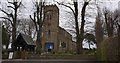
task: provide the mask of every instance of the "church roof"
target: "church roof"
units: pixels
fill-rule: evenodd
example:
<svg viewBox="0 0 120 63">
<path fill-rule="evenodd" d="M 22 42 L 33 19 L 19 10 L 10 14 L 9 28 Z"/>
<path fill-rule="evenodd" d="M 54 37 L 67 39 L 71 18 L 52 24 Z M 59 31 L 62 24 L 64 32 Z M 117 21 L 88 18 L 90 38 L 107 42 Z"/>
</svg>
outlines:
<svg viewBox="0 0 120 63">
<path fill-rule="evenodd" d="M 57 5 L 53 4 L 54 5 L 45 5 L 45 7 L 57 7 L 55 8 L 59 9 Z"/>
<path fill-rule="evenodd" d="M 13 42 L 12 46 L 17 46 L 15 47 L 20 46 L 33 45 L 35 45 L 35 43 L 30 36 L 23 34 L 20 33 L 15 41 L 16 42 Z"/>
<path fill-rule="evenodd" d="M 62 30 L 72 37 L 72 35 L 63 28 L 61 27 L 58 28 Z"/>
<path fill-rule="evenodd" d="M 30 36 L 23 34 L 21 34 L 23 38 L 28 45 L 35 45 L 35 43 Z"/>
</svg>

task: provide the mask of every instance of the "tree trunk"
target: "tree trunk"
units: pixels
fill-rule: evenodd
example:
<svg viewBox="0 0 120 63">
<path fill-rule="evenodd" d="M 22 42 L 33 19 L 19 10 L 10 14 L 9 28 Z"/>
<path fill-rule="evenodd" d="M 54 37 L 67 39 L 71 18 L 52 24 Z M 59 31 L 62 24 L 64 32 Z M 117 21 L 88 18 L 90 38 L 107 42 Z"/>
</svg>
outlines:
<svg viewBox="0 0 120 63">
<path fill-rule="evenodd" d="M 16 26 L 14 24 L 12 32 L 12 43 L 15 41 L 16 37 Z"/>
<path fill-rule="evenodd" d="M 42 45 L 41 41 L 42 41 L 41 37 L 42 31 L 42 27 L 43 23 L 42 18 L 43 6 L 41 1 L 41 7 L 37 7 L 37 22 L 39 26 L 39 30 L 37 32 L 37 39 L 36 43 L 37 45 L 36 52 L 37 54 L 41 54 L 41 48 L 42 47 L 41 43 Z M 40 12 L 40 16 L 39 14 Z"/>
<path fill-rule="evenodd" d="M 37 44 L 36 50 L 36 54 L 41 54 L 41 31 L 40 29 L 37 33 L 37 37 L 36 46 Z"/>
<path fill-rule="evenodd" d="M 78 54 L 82 54 L 83 53 L 83 49 L 82 44 L 83 40 L 82 36 L 79 37 L 80 45 L 80 53 Z"/>
<path fill-rule="evenodd" d="M 98 61 L 101 61 L 101 42 L 99 42 L 95 45 L 97 45 L 97 53 L 96 51 L 97 55 Z"/>
<path fill-rule="evenodd" d="M 15 23 L 11 26 L 13 27 L 12 32 L 12 42 L 13 44 L 16 38 L 16 28 L 17 16 L 17 12 L 18 8 L 17 7 L 17 3 L 14 4 L 15 8 L 14 11 L 15 11 L 13 19 L 13 23 Z M 14 47 L 11 48 L 14 50 Z"/>
<path fill-rule="evenodd" d="M 77 54 L 82 54 L 82 49 L 83 51 L 82 44 L 82 43 L 84 39 L 84 31 L 85 19 L 85 14 L 86 6 L 90 3 L 88 2 L 84 2 L 84 4 L 82 8 L 81 15 L 81 22 L 82 20 L 81 24 L 80 33 L 78 31 L 79 34 L 77 40 L 79 41 L 76 41 L 80 43 L 76 44 L 79 46 L 76 47 L 80 47 L 79 48 L 77 52 Z M 78 29 L 79 31 L 79 28 Z M 78 45 L 78 44 L 79 44 L 80 45 Z"/>
<path fill-rule="evenodd" d="M 91 50 L 90 43 L 91 42 L 88 42 L 89 50 Z"/>
<path fill-rule="evenodd" d="M 82 50 L 83 50 L 82 46 L 83 38 L 82 38 L 79 36 L 77 40 L 77 54 L 82 54 Z"/>
<path fill-rule="evenodd" d="M 81 43 L 79 34 L 79 30 L 78 19 L 78 3 L 76 2 L 74 2 L 75 12 L 75 16 L 74 14 L 75 20 L 75 24 L 76 28 L 75 26 L 76 32 L 76 36 L 77 48 L 77 54 L 81 54 L 82 48 L 81 47 Z"/>
<path fill-rule="evenodd" d="M 80 42 L 81 41 L 77 40 L 77 54 L 80 54 Z"/>
</svg>

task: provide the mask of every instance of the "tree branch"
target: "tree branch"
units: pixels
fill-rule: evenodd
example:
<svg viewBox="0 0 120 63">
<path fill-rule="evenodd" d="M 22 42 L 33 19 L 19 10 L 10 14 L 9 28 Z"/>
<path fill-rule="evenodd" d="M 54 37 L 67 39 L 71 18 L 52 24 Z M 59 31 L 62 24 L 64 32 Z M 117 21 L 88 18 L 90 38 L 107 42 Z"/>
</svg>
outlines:
<svg viewBox="0 0 120 63">
<path fill-rule="evenodd" d="M 13 5 L 14 5 L 14 2 L 7 2 L 9 3 Z"/>
<path fill-rule="evenodd" d="M 17 7 L 18 9 L 22 3 L 23 2 L 20 2 Z"/>
<path fill-rule="evenodd" d="M 5 11 L 0 8 L 0 10 L 8 16 L 11 15 L 9 14 Z"/>
<path fill-rule="evenodd" d="M 15 8 L 11 6 L 6 6 L 9 8 L 15 9 Z"/>
<path fill-rule="evenodd" d="M 118 15 L 117 14 L 113 20 L 114 23 L 115 19 L 116 21 L 119 16 L 120 15 Z"/>
<path fill-rule="evenodd" d="M 34 20 L 30 14 L 30 18 L 33 22 Z"/>
<path fill-rule="evenodd" d="M 37 30 L 38 30 L 37 25 L 36 21 L 35 23 L 36 19 L 35 21 L 35 17 L 34 15 L 34 20 L 30 14 L 30 19 L 34 22 L 36 29 Z"/>
<path fill-rule="evenodd" d="M 6 19 L 11 22 L 12 26 L 13 25 L 12 21 L 8 18 L 4 17 L 0 17 L 1 18 Z"/>
<path fill-rule="evenodd" d="M 5 11 L 1 9 L 0 10 L 4 13 L 9 17 L 15 18 L 14 17 L 12 13 L 10 13 L 10 14 Z"/>
<path fill-rule="evenodd" d="M 75 16 L 75 13 L 72 7 L 69 6 L 62 3 L 60 3 L 56 1 L 54 2 L 56 2 L 60 5 L 62 5 L 70 9 L 73 13 Z"/>
</svg>

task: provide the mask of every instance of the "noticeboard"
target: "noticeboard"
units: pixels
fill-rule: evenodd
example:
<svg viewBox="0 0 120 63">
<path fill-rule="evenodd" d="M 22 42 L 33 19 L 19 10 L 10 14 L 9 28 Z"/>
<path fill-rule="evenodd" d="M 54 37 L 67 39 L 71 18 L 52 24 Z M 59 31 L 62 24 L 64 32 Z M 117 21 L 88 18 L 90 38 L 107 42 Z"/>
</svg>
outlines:
<svg viewBox="0 0 120 63">
<path fill-rule="evenodd" d="M 54 43 L 45 43 L 45 49 L 54 49 Z"/>
</svg>

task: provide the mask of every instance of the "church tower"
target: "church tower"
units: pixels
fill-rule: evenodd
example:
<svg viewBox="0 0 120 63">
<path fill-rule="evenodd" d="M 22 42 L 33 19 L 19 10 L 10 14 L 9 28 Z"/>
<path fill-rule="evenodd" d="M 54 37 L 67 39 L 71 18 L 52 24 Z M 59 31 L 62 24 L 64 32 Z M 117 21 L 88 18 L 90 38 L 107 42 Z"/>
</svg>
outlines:
<svg viewBox="0 0 120 63">
<path fill-rule="evenodd" d="M 50 6 L 45 6 L 44 11 L 44 19 L 43 30 L 42 37 L 43 35 L 42 40 L 42 51 L 57 51 L 58 47 L 58 43 L 56 42 L 58 42 L 58 38 L 59 26 L 59 10 L 57 6 L 55 5 L 48 5 Z"/>
</svg>

